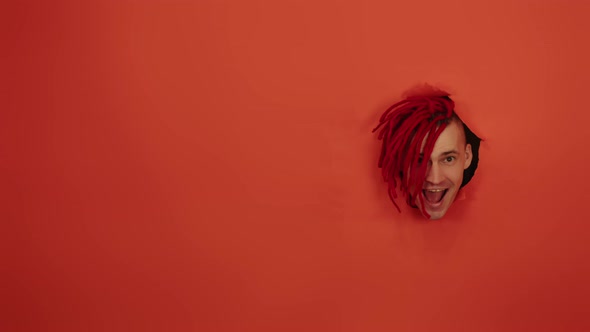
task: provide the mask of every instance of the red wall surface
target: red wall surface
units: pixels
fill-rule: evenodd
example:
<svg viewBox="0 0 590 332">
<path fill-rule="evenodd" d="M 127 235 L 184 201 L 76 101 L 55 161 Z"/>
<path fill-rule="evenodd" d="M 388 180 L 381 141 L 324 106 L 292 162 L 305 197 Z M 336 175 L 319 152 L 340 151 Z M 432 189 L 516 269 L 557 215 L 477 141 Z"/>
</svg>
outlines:
<svg viewBox="0 0 590 332">
<path fill-rule="evenodd" d="M 2 87 L 0 131 L 2 250 L 0 331 L 590 331 L 590 241 L 588 123 L 590 2 L 584 1 L 467 1 L 315 1 L 291 0 L 109 1 L 17 1 L 2 8 Z M 381 113 L 409 87 L 426 81 L 452 91 L 460 115 L 483 139 L 480 167 L 473 181 L 465 188 L 466 200 L 456 202 L 443 221 L 426 222 L 412 209 L 399 214 L 389 200 L 377 166 L 379 142 L 371 132 Z"/>
</svg>

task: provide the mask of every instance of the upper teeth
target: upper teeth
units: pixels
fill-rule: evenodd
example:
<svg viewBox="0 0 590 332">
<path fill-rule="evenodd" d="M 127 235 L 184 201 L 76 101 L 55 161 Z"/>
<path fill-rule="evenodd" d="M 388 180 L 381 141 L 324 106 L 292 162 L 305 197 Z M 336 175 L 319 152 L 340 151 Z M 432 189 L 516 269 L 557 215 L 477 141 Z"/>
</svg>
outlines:
<svg viewBox="0 0 590 332">
<path fill-rule="evenodd" d="M 437 189 L 435 190 L 428 190 L 426 191 L 433 192 L 440 192 L 444 190 L 440 189 Z"/>
</svg>

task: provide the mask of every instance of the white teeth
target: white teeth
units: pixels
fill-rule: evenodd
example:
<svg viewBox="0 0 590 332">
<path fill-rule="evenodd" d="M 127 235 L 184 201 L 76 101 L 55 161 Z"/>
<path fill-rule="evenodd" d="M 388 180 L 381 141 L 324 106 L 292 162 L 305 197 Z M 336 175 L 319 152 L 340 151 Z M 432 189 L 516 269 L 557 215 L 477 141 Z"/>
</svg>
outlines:
<svg viewBox="0 0 590 332">
<path fill-rule="evenodd" d="M 441 189 L 437 189 L 439 190 L 427 190 L 425 191 L 434 192 L 440 192 L 444 191 Z"/>
</svg>

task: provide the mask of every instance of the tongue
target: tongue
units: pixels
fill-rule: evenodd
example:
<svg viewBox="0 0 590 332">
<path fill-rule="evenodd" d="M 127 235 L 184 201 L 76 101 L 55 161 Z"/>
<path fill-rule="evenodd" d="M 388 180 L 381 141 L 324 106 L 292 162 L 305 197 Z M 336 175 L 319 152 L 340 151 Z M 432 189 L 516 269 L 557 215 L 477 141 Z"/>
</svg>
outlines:
<svg viewBox="0 0 590 332">
<path fill-rule="evenodd" d="M 426 200 L 431 203 L 438 203 L 442 198 L 444 194 L 444 191 L 433 192 L 429 191 L 425 190 L 427 191 L 424 191 Z"/>
</svg>

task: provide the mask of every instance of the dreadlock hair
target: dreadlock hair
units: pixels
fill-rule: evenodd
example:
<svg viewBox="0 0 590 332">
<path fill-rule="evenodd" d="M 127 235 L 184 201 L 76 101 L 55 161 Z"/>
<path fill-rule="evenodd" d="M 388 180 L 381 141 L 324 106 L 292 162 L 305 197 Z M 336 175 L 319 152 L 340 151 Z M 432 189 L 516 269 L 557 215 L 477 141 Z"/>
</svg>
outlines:
<svg viewBox="0 0 590 332">
<path fill-rule="evenodd" d="M 383 141 L 378 165 L 382 170 L 383 180 L 388 183 L 388 193 L 391 200 L 401 214 L 401 210 L 395 201 L 398 196 L 397 187 L 406 198 L 406 202 L 410 206 L 416 208 L 416 201 L 420 200 L 423 214 L 430 217 L 425 208 L 424 199 L 421 193 L 427 170 L 428 163 L 422 161 L 421 153 L 426 159 L 431 155 L 436 141 L 445 128 L 453 121 L 457 121 L 462 124 L 465 133 L 466 143 L 472 145 L 472 163 L 464 172 L 461 188 L 467 184 L 473 176 L 477 167 L 479 158 L 478 152 L 481 139 L 474 134 L 460 119 L 454 110 L 455 104 L 447 92 L 429 87 L 428 89 L 416 95 L 412 95 L 388 108 L 383 114 L 377 127 L 373 129 L 373 133 L 380 129 L 378 139 Z M 423 141 L 424 146 L 421 152 Z"/>
</svg>

